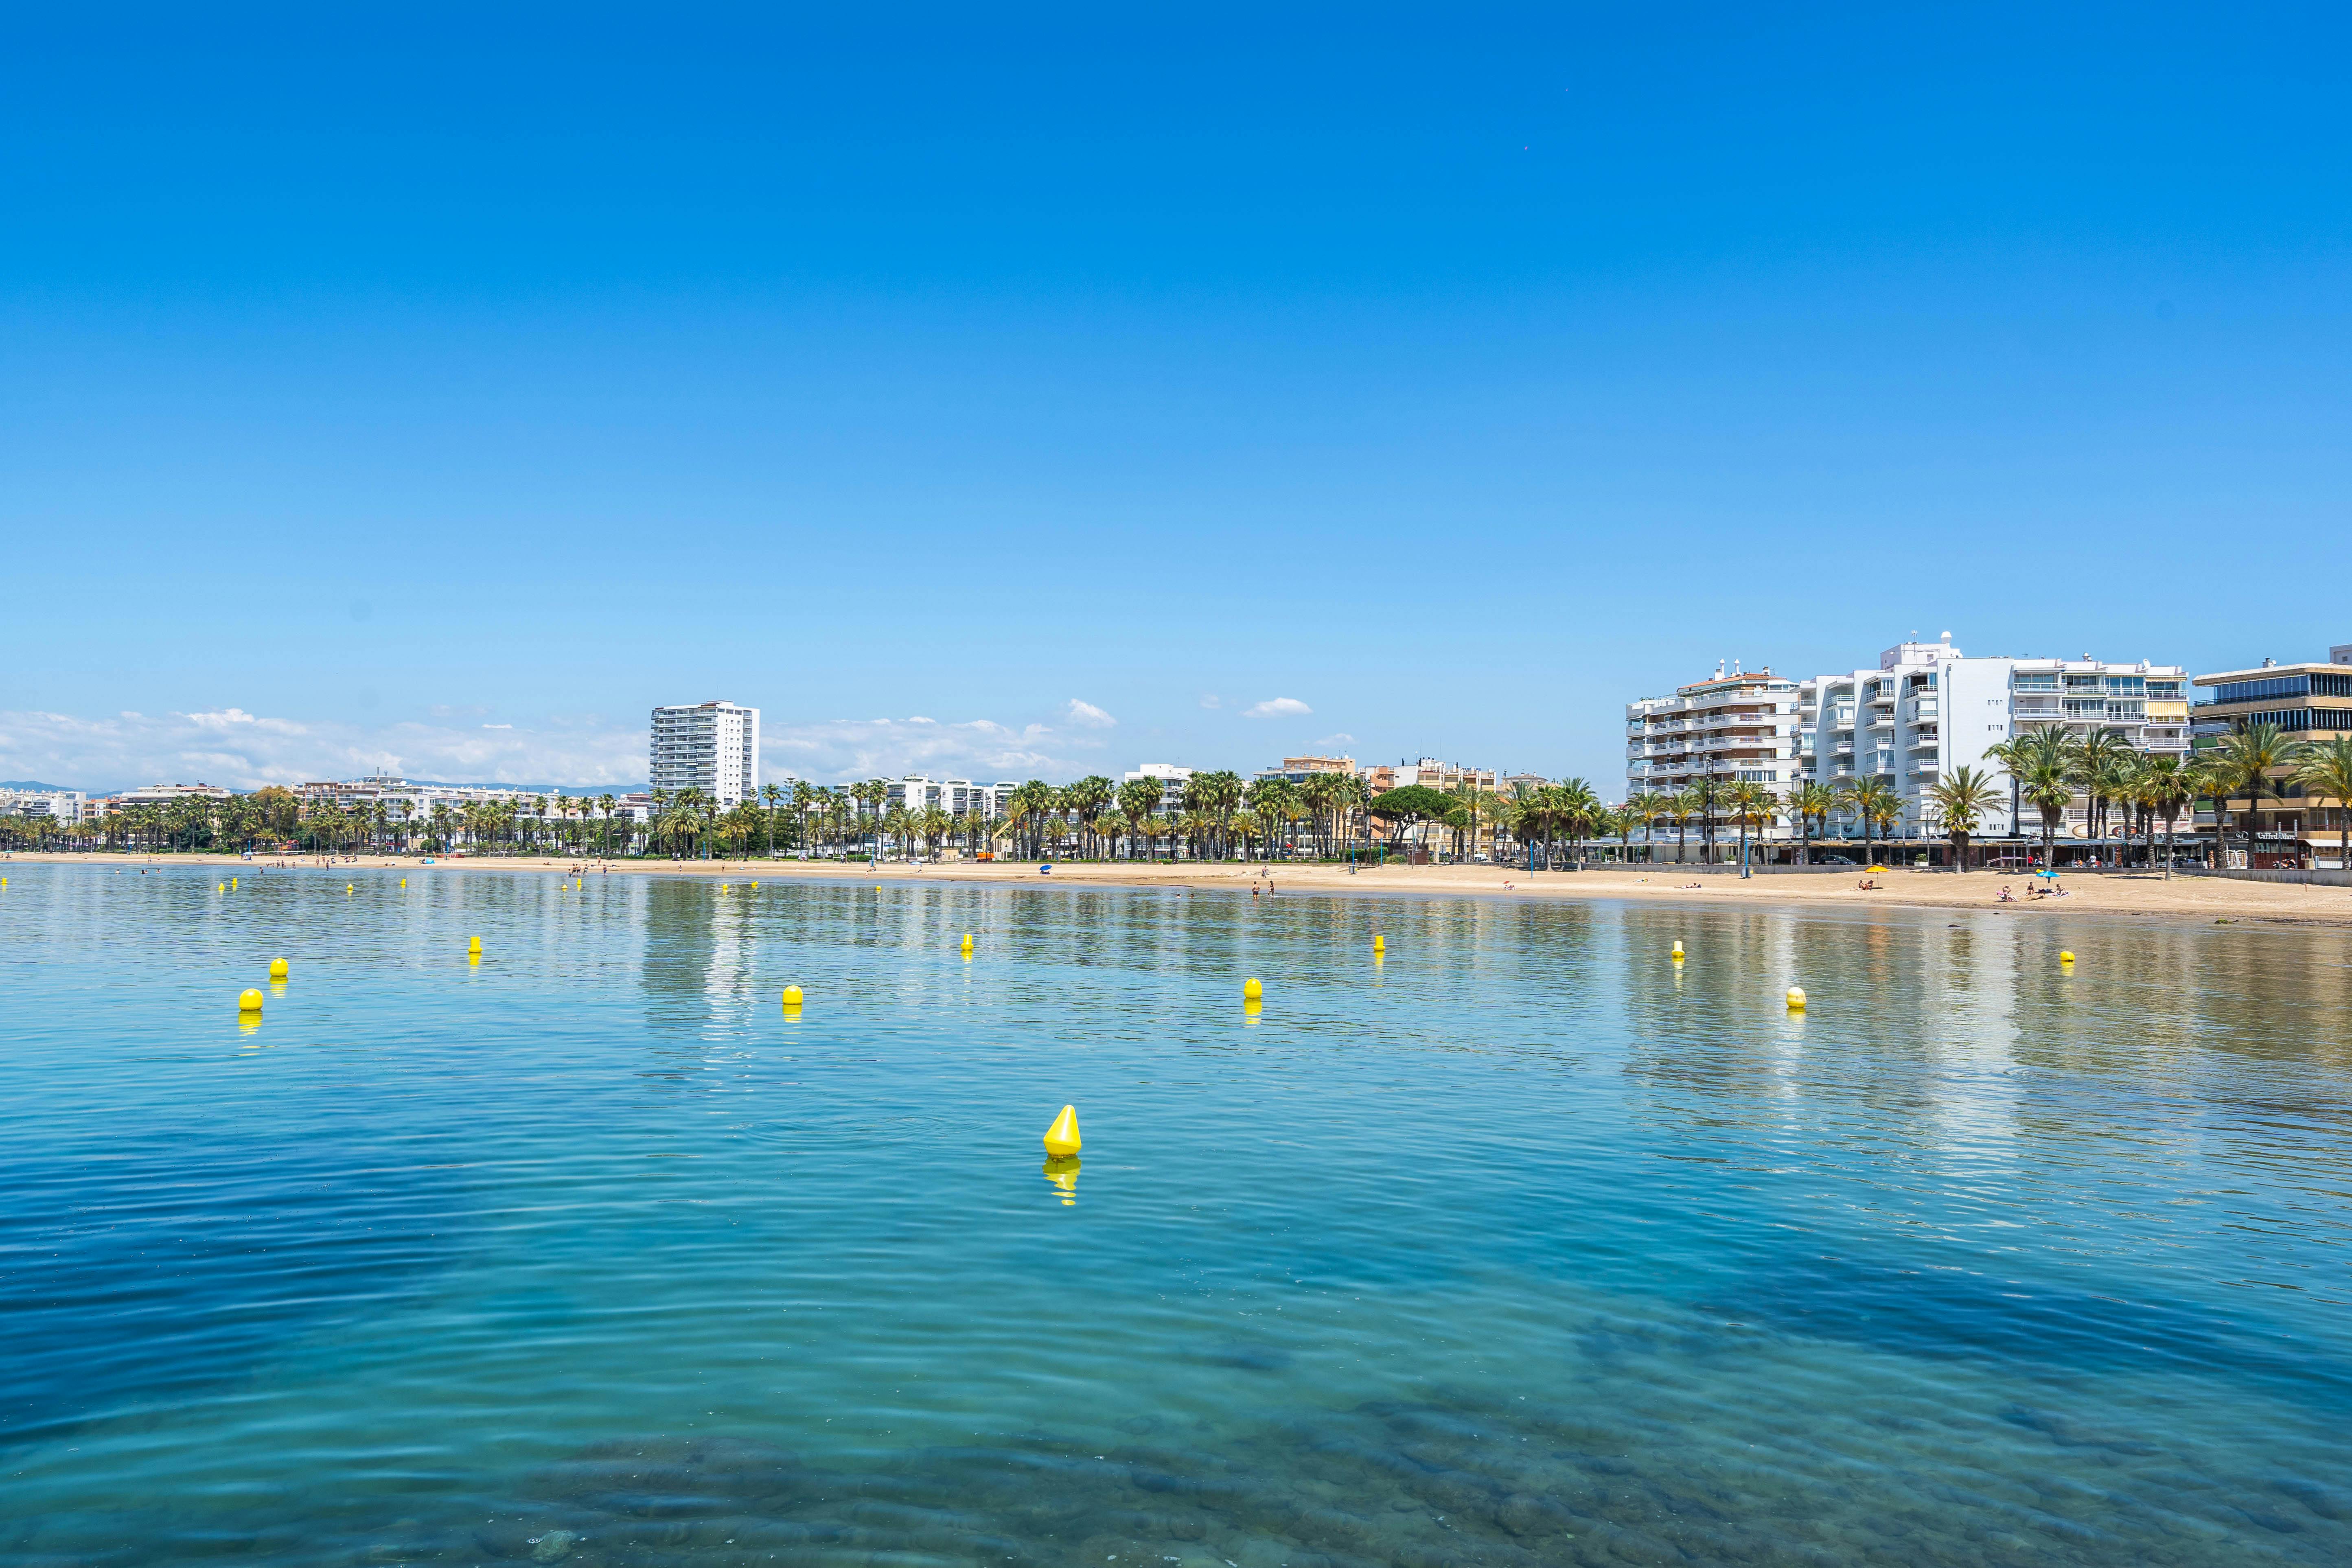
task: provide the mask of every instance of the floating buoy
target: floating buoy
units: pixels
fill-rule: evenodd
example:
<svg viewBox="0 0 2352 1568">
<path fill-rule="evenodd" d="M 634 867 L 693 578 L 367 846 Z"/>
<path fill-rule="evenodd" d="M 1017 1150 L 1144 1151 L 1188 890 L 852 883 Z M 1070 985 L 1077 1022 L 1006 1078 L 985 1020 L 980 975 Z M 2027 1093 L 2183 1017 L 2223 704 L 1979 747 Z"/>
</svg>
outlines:
<svg viewBox="0 0 2352 1568">
<path fill-rule="evenodd" d="M 238 1009 L 241 1014 L 259 1015 L 263 1006 L 263 994 L 259 989 L 247 988 L 241 993 L 238 999 Z"/>
<path fill-rule="evenodd" d="M 226 884 L 216 884 L 216 893 L 223 893 L 226 890 Z"/>
<path fill-rule="evenodd" d="M 1243 991 L 1244 1000 L 1248 1001 L 1261 1001 L 1264 994 L 1263 984 L 1259 979 L 1253 977 L 1245 980 Z"/>
<path fill-rule="evenodd" d="M 289 972 L 289 961 L 282 957 L 271 960 L 268 969 L 268 977 L 273 980 L 282 981 L 288 978 Z"/>
<path fill-rule="evenodd" d="M 399 879 L 399 886 L 404 889 L 406 885 L 406 879 L 404 877 Z"/>
<path fill-rule="evenodd" d="M 971 934 L 968 932 L 963 934 L 961 944 L 961 951 L 969 955 L 974 949 L 974 940 Z"/>
<path fill-rule="evenodd" d="M 2070 951 L 2062 951 L 2059 955 L 2059 961 L 2063 963 L 2074 963 L 2075 955 Z"/>
<path fill-rule="evenodd" d="M 229 885 L 232 890 L 236 889 L 238 886 L 238 878 L 233 876 L 229 880 Z"/>
<path fill-rule="evenodd" d="M 1683 942 L 1677 939 L 1674 943 L 1671 956 L 1678 961 L 1685 956 Z"/>
<path fill-rule="evenodd" d="M 797 1008 L 803 1005 L 803 995 L 802 989 L 796 985 L 787 985 L 782 992 L 782 1005 L 786 1008 Z"/>
<path fill-rule="evenodd" d="M 354 891 L 354 884 L 347 884 L 346 891 L 348 895 Z"/>
<path fill-rule="evenodd" d="M 1377 954 L 1384 953 L 1384 936 L 1377 933 L 1372 940 L 1372 950 Z"/>
<path fill-rule="evenodd" d="M 1801 987 L 1790 987 L 1786 994 L 1787 1006 L 1791 1010 L 1802 1010 L 1806 1007 L 1807 998 L 1805 991 Z"/>
<path fill-rule="evenodd" d="M 1080 1148 L 1080 1136 L 1074 1106 L 1066 1104 L 1045 1134 L 1043 1140 L 1044 1146 L 1049 1155 L 1058 1159 L 1076 1154 Z"/>
</svg>

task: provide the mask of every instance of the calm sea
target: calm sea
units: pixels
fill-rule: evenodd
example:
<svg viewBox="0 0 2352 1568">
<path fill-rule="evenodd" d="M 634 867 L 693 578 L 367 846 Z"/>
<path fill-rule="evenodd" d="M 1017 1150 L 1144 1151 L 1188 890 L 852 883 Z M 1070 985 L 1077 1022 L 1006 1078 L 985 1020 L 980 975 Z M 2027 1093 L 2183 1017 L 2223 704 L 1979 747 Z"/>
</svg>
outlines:
<svg viewBox="0 0 2352 1568">
<path fill-rule="evenodd" d="M 1247 897 L 1203 892 L 592 879 L 443 872 L 222 872 L 13 864 L 0 900 L 0 1563 L 1173 1564 L 2340 1564 L 2352 1560 L 2351 977 L 2345 935 L 2050 917 Z M 1066 1101 L 1086 1139 L 1078 1170 L 1053 1180 L 1038 1140 Z M 293 974 L 248 1030 L 234 1002 L 277 955 Z"/>
</svg>

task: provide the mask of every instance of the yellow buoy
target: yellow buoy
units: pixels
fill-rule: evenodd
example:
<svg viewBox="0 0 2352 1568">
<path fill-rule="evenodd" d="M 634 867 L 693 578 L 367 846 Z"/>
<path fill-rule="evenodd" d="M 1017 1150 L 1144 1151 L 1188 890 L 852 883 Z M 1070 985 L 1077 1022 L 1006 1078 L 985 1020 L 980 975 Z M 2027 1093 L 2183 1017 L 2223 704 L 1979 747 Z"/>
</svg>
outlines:
<svg viewBox="0 0 2352 1568">
<path fill-rule="evenodd" d="M 1263 984 L 1259 979 L 1253 977 L 1245 980 L 1243 991 L 1244 1000 L 1248 1001 L 1255 1001 L 1262 1000 L 1264 993 Z"/>
<path fill-rule="evenodd" d="M 1377 954 L 1384 952 L 1384 935 L 1377 934 L 1373 938 L 1372 946 L 1373 952 Z"/>
<path fill-rule="evenodd" d="M 259 1014 L 263 1006 L 263 994 L 259 989 L 248 988 L 242 992 L 238 999 L 238 1009 L 241 1014 Z"/>
<path fill-rule="evenodd" d="M 1787 991 L 1786 999 L 1788 1007 L 1792 1010 L 1804 1010 L 1807 1001 L 1806 992 L 1801 987 L 1791 987 Z"/>
<path fill-rule="evenodd" d="M 268 977 L 273 980 L 283 980 L 289 977 L 289 961 L 281 957 L 273 959 L 268 967 Z"/>
<path fill-rule="evenodd" d="M 961 943 L 961 950 L 968 953 L 974 950 L 974 940 L 971 934 L 968 932 L 963 934 Z"/>
<path fill-rule="evenodd" d="M 347 884 L 346 891 L 348 895 L 355 889 L 353 884 Z"/>
<path fill-rule="evenodd" d="M 758 889 L 759 885 L 758 881 L 754 880 L 750 885 L 751 889 L 754 890 Z"/>
<path fill-rule="evenodd" d="M 796 985 L 788 985 L 782 991 L 782 1005 L 787 1008 L 796 1008 L 803 1005 L 803 995 L 802 989 Z"/>
<path fill-rule="evenodd" d="M 404 889 L 406 885 L 406 879 L 404 877 L 399 879 L 399 886 Z"/>
<path fill-rule="evenodd" d="M 1079 1131 L 1073 1105 L 1066 1105 L 1044 1135 L 1044 1146 L 1050 1156 L 1060 1158 L 1077 1154 L 1081 1146 Z"/>
<path fill-rule="evenodd" d="M 1684 945 L 1681 941 L 1677 940 L 1673 943 L 1672 956 L 1678 959 L 1683 958 L 1685 954 Z"/>
<path fill-rule="evenodd" d="M 216 884 L 216 893 L 223 893 L 226 890 L 226 884 Z"/>
<path fill-rule="evenodd" d="M 228 882 L 230 887 L 234 891 L 238 886 L 238 878 L 233 876 Z"/>
<path fill-rule="evenodd" d="M 2070 951 L 2062 951 L 2058 957 L 2062 963 L 2071 963 L 2074 962 L 2074 954 Z"/>
<path fill-rule="evenodd" d="M 469 956 L 478 959 L 482 951 L 482 942 L 478 936 L 469 937 L 468 949 Z"/>
</svg>

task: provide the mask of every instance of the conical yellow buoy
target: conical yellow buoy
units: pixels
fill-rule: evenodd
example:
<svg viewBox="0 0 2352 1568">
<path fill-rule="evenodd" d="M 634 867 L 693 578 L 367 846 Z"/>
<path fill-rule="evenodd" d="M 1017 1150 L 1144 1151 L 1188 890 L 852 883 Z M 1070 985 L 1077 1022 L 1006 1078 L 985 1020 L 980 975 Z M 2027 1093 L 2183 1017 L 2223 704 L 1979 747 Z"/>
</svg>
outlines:
<svg viewBox="0 0 2352 1568">
<path fill-rule="evenodd" d="M 238 999 L 238 1009 L 241 1014 L 259 1015 L 263 1006 L 263 993 L 257 989 L 248 988 L 242 992 Z"/>
<path fill-rule="evenodd" d="M 1788 991 L 1786 996 L 1787 1006 L 1791 1010 L 1804 1010 L 1807 1001 L 1806 992 L 1801 987 L 1790 987 Z"/>
<path fill-rule="evenodd" d="M 1044 1146 L 1050 1156 L 1060 1158 L 1076 1154 L 1080 1149 L 1080 1135 L 1073 1105 L 1066 1105 L 1043 1137 Z"/>
<path fill-rule="evenodd" d="M 348 895 L 354 891 L 354 884 L 347 884 L 346 891 Z"/>
<path fill-rule="evenodd" d="M 1255 1001 L 1262 1000 L 1264 993 L 1263 984 L 1259 979 L 1253 977 L 1245 980 L 1243 991 L 1244 1000 L 1248 1001 Z"/>
<path fill-rule="evenodd" d="M 232 890 L 236 889 L 239 884 L 239 880 L 237 877 L 233 876 L 229 880 L 229 885 Z"/>
<path fill-rule="evenodd" d="M 782 992 L 782 1005 L 787 1008 L 796 1008 L 803 1005 L 803 997 L 802 988 L 796 985 L 787 985 Z"/>
<path fill-rule="evenodd" d="M 273 980 L 283 980 L 289 977 L 289 961 L 281 957 L 271 960 L 268 969 L 268 977 Z"/>
<path fill-rule="evenodd" d="M 406 879 L 404 877 L 399 879 L 399 886 L 404 889 L 406 885 Z"/>
<path fill-rule="evenodd" d="M 226 884 L 216 884 L 216 893 L 223 893 L 226 890 Z"/>
</svg>

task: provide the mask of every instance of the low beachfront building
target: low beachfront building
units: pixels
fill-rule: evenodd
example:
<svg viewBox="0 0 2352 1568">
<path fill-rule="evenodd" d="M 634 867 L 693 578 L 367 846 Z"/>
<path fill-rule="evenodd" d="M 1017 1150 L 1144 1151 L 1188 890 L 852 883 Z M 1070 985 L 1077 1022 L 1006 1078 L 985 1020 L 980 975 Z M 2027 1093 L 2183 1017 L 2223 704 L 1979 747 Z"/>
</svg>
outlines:
<svg viewBox="0 0 2352 1568">
<path fill-rule="evenodd" d="M 2201 695 L 2194 705 L 2191 746 L 2210 750 L 2230 731 L 2242 725 L 2268 724 L 2283 731 L 2290 741 L 2321 742 L 2352 732 L 2352 644 L 2331 647 L 2328 660 L 2281 665 L 2267 658 L 2257 667 L 2196 676 L 2192 684 Z M 2228 801 L 2222 816 L 2230 836 L 2228 864 L 2243 864 L 2246 828 L 2254 829 L 2253 868 L 2306 867 L 2341 870 L 2341 837 L 2351 803 L 2309 795 L 2287 778 L 2289 767 L 2269 769 L 2271 783 L 2261 801 L 2242 794 Z M 2215 816 L 2210 809 L 2196 812 L 2194 822 L 2210 841 Z"/>
</svg>

